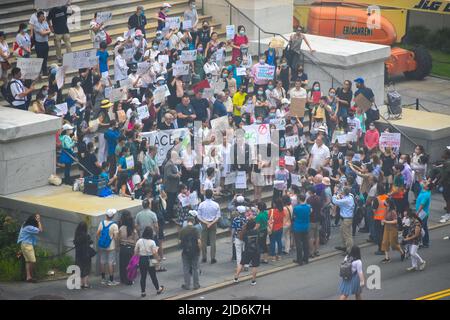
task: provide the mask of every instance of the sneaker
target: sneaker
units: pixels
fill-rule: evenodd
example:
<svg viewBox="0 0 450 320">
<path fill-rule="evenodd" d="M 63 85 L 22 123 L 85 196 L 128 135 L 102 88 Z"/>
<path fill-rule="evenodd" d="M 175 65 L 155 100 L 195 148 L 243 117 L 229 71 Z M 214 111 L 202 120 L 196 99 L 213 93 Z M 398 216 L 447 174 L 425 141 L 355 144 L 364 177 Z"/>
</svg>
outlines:
<svg viewBox="0 0 450 320">
<path fill-rule="evenodd" d="M 382 260 L 381 263 L 385 264 L 391 262 L 391 259 L 386 259 L 386 258 Z"/>
<path fill-rule="evenodd" d="M 183 285 L 182 283 L 181 288 L 185 290 L 190 290 L 190 287 L 189 287 L 184 284 Z"/>
<path fill-rule="evenodd" d="M 406 267 L 406 271 L 411 272 L 412 271 L 416 271 L 416 268 L 412 266 L 407 268 Z"/>
<path fill-rule="evenodd" d="M 109 282 L 105 279 L 102 279 L 101 282 L 102 285 L 107 285 L 108 283 Z"/>
<path fill-rule="evenodd" d="M 450 219 L 448 218 L 442 218 L 439 222 L 441 223 L 445 223 L 449 221 Z"/>
<path fill-rule="evenodd" d="M 165 287 L 164 286 L 160 286 L 160 288 L 157 292 L 157 295 L 159 295 L 163 293 L 165 289 Z"/>
<path fill-rule="evenodd" d="M 315 257 L 319 257 L 320 255 L 319 251 L 316 251 L 314 254 Z"/>
<path fill-rule="evenodd" d="M 108 281 L 107 285 L 110 286 L 115 286 L 119 285 L 119 282 L 113 281 Z"/>
<path fill-rule="evenodd" d="M 240 282 L 239 281 L 239 279 L 238 278 L 234 278 L 233 282 L 236 283 Z"/>
<path fill-rule="evenodd" d="M 217 263 L 217 260 L 216 259 L 212 259 L 211 262 L 211 264 L 213 264 Z"/>
<path fill-rule="evenodd" d="M 144 292 L 142 293 L 141 294 L 142 299 L 143 298 L 146 297 L 146 293 Z"/>
<path fill-rule="evenodd" d="M 256 281 L 254 280 L 252 280 L 251 283 L 252 286 L 255 286 L 256 285 Z"/>
<path fill-rule="evenodd" d="M 422 271 L 425 269 L 426 265 L 426 261 L 424 260 L 422 264 L 419 266 L 419 270 Z"/>
<path fill-rule="evenodd" d="M 442 215 L 441 218 L 444 219 L 449 219 L 450 218 L 450 214 L 447 213 L 447 214 Z"/>
</svg>

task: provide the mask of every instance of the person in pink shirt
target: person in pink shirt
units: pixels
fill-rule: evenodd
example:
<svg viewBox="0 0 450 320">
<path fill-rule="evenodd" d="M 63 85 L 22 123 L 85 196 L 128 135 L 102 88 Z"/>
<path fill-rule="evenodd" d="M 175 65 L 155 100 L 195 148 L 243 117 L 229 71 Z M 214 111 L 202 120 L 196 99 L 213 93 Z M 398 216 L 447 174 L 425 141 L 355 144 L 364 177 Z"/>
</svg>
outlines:
<svg viewBox="0 0 450 320">
<path fill-rule="evenodd" d="M 367 148 L 369 152 L 369 153 L 378 148 L 379 140 L 380 135 L 378 130 L 376 128 L 374 122 L 370 123 L 369 130 L 367 130 L 364 139 L 364 143 Z"/>
<path fill-rule="evenodd" d="M 267 84 L 268 86 L 269 79 L 262 79 L 258 78 L 258 72 L 261 67 L 269 67 L 271 66 L 266 63 L 266 58 L 262 55 L 259 59 L 259 63 L 256 64 L 252 67 L 250 75 L 252 80 L 254 84 L 254 92 L 257 92 L 259 88 L 263 88 L 264 92 L 267 88 Z"/>
</svg>

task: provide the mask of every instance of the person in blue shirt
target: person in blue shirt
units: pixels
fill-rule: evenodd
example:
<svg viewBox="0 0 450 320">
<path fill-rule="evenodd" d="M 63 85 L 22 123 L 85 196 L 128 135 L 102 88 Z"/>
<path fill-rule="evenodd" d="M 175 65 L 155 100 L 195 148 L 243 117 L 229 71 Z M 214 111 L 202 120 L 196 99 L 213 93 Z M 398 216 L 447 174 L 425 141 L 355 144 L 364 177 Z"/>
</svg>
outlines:
<svg viewBox="0 0 450 320">
<path fill-rule="evenodd" d="M 108 162 L 114 169 L 115 165 L 115 152 L 118 142 L 120 135 L 120 131 L 118 127 L 118 124 L 115 119 L 110 121 L 110 126 L 106 132 L 104 133 L 104 137 L 107 143 L 108 157 Z"/>
<path fill-rule="evenodd" d="M 98 50 L 96 55 L 99 57 L 99 68 L 100 74 L 104 73 L 109 71 L 108 65 L 108 61 L 109 55 L 107 51 L 107 43 L 104 41 L 103 40 L 100 44 L 100 49 Z"/>
<path fill-rule="evenodd" d="M 299 265 L 308 264 L 309 252 L 309 236 L 308 238 L 309 230 L 311 209 L 310 205 L 306 203 L 306 197 L 303 193 L 297 196 L 299 204 L 293 208 L 293 229 L 295 242 L 296 246 L 297 256 L 296 260 L 293 261 Z"/>
<path fill-rule="evenodd" d="M 17 243 L 21 245 L 21 251 L 26 263 L 26 282 L 36 282 L 33 278 L 33 268 L 36 261 L 35 253 L 34 248 L 37 242 L 37 234 L 43 232 L 43 228 L 41 222 L 41 218 L 39 214 L 35 214 L 28 217 L 28 218 L 22 226 L 20 230 L 18 239 Z"/>
<path fill-rule="evenodd" d="M 110 179 L 109 173 L 110 169 L 109 163 L 107 162 L 103 162 L 102 165 L 102 169 L 101 167 L 102 172 L 100 173 L 99 177 L 106 180 L 106 182 L 109 187 L 115 184 L 117 180 L 117 176 L 115 175 Z"/>
<path fill-rule="evenodd" d="M 430 212 L 431 195 L 431 191 L 435 185 L 431 182 L 426 180 L 420 185 L 420 189 L 418 197 L 416 201 L 416 213 L 418 217 L 422 220 L 422 226 L 425 232 L 425 234 L 422 240 L 423 244 L 423 247 L 428 248 L 429 246 L 429 238 L 428 225 L 427 223 Z"/>
<path fill-rule="evenodd" d="M 337 250 L 345 251 L 349 253 L 353 245 L 352 232 L 353 216 L 355 205 L 354 197 L 351 193 L 351 189 L 347 186 L 348 187 L 344 187 L 342 195 L 334 195 L 332 199 L 333 204 L 334 204 L 340 208 L 340 215 L 343 221 L 342 221 L 340 233 L 341 233 L 342 240 L 344 247 L 336 247 Z M 335 186 L 335 191 L 337 190 Z"/>
<path fill-rule="evenodd" d="M 213 105 L 213 111 L 212 116 L 215 117 L 215 116 L 219 117 L 226 116 L 227 114 L 226 106 L 224 104 L 226 97 L 225 93 L 224 92 L 220 92 L 217 96 L 217 98 Z"/>
</svg>

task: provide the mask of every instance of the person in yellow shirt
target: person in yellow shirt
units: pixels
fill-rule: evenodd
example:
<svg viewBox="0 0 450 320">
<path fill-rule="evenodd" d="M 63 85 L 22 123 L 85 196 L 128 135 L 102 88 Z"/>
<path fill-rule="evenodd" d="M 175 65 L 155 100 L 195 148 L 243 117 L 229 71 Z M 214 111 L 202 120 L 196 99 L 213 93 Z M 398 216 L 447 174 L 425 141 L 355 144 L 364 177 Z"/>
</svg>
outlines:
<svg viewBox="0 0 450 320">
<path fill-rule="evenodd" d="M 234 120 L 237 126 L 241 121 L 242 109 L 247 99 L 246 87 L 245 86 L 241 86 L 238 92 L 236 92 L 233 96 L 233 112 Z"/>
</svg>

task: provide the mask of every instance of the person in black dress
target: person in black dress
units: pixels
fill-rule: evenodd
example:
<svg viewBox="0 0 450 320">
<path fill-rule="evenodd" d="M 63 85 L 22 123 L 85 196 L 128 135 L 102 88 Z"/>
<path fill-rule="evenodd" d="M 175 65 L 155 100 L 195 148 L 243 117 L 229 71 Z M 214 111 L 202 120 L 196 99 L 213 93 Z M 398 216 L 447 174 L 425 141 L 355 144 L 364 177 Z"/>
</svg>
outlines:
<svg viewBox="0 0 450 320">
<path fill-rule="evenodd" d="M 88 281 L 88 277 L 90 273 L 91 269 L 91 259 L 95 251 L 90 247 L 93 242 L 90 236 L 87 231 L 88 230 L 86 222 L 80 222 L 77 227 L 75 233 L 74 239 L 75 251 L 75 263 L 80 269 L 81 275 L 81 288 L 84 289 L 90 288 Z"/>
</svg>

